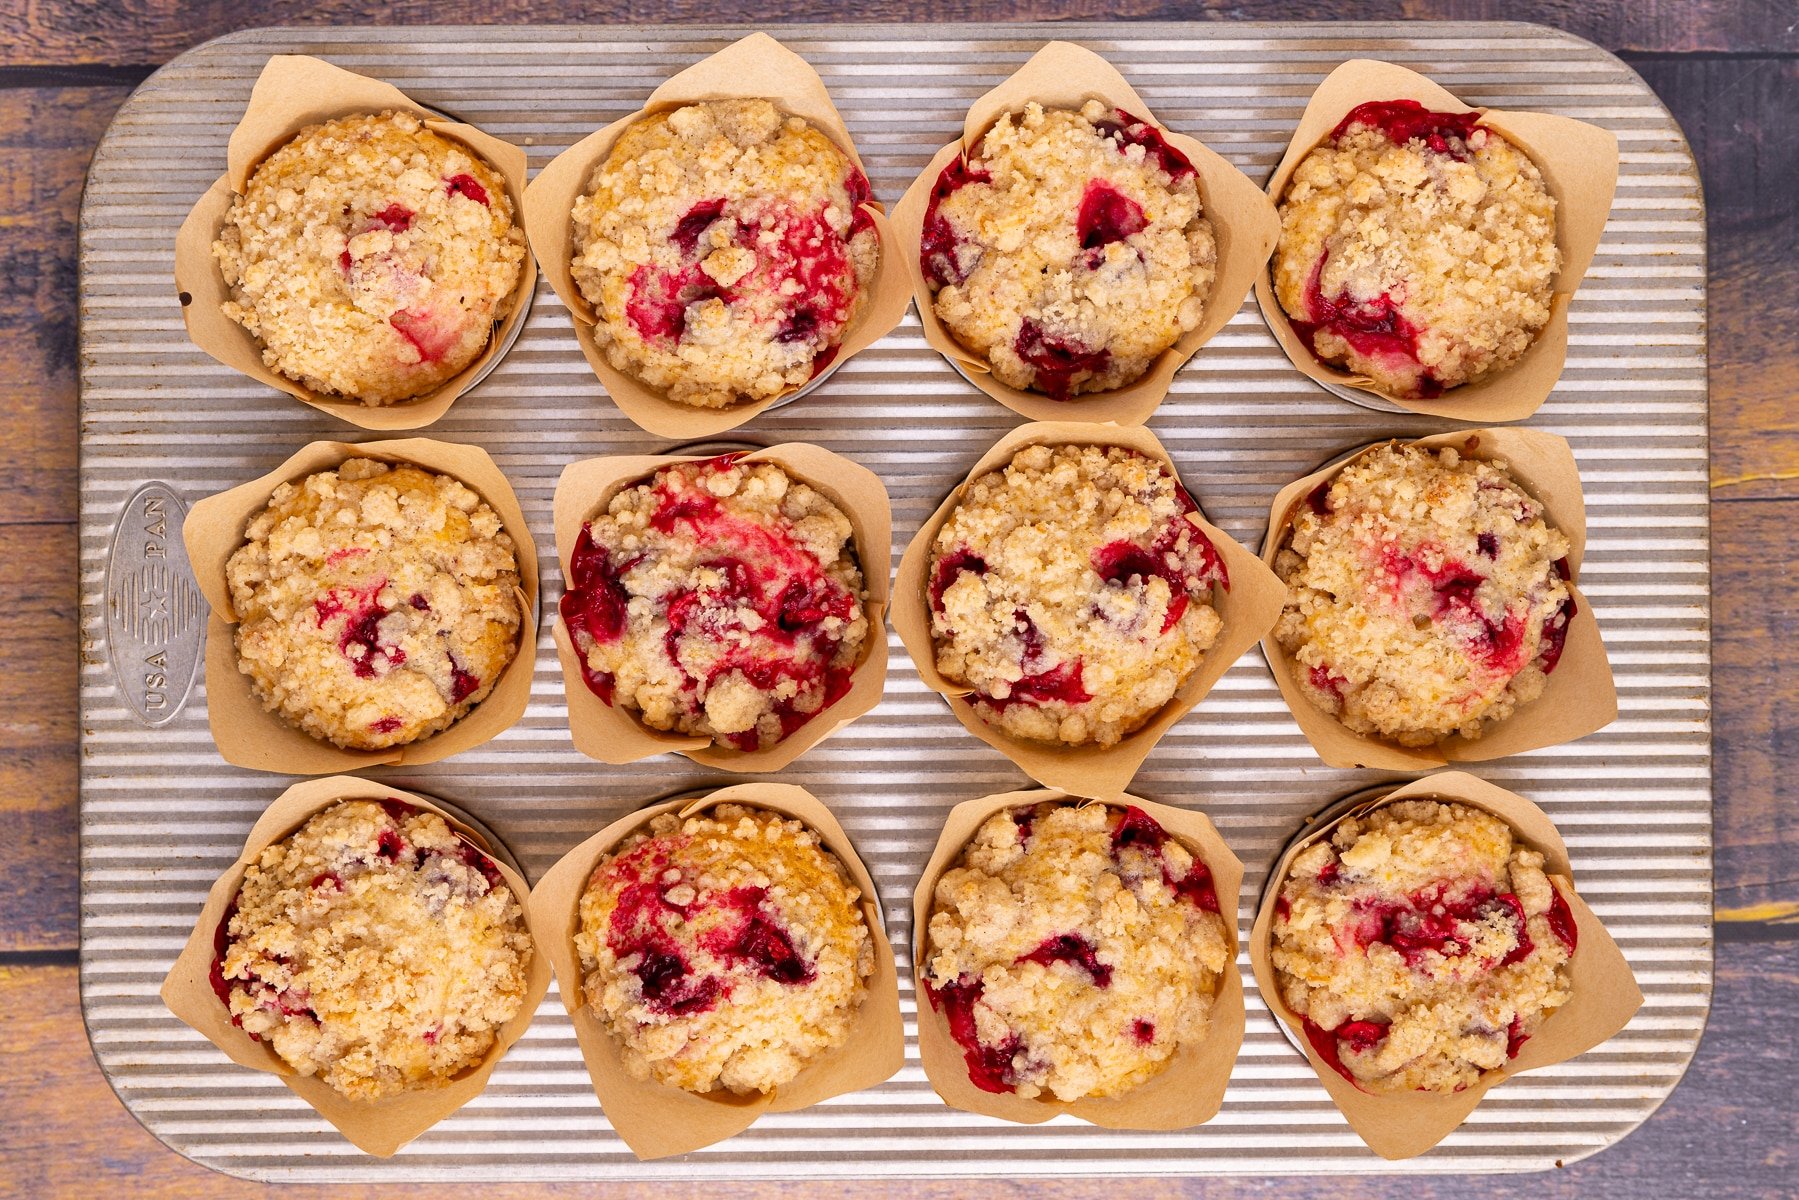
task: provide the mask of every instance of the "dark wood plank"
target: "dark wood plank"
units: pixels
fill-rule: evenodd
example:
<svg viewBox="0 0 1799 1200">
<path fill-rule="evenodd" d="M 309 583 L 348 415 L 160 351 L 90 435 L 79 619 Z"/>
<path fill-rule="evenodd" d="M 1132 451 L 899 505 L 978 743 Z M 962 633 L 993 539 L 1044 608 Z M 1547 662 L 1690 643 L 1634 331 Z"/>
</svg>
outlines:
<svg viewBox="0 0 1799 1200">
<path fill-rule="evenodd" d="M 586 22 L 595 18 L 594 6 L 581 0 L 527 0 L 497 9 L 478 0 L 394 0 L 375 6 L 360 0 L 325 0 L 314 4 L 155 0 L 127 5 L 95 4 L 87 0 L 48 0 L 11 6 L 0 16 L 0 65 L 158 63 L 222 33 L 256 26 L 367 23 L 385 25 L 513 22 L 526 23 Z M 1064 19 L 1216 19 L 1284 21 L 1347 18 L 1503 19 L 1544 23 L 1572 31 L 1609 48 L 1661 52 L 1705 51 L 1776 52 L 1799 50 L 1790 4 L 1782 0 L 1664 0 L 1603 4 L 1569 0 L 1377 0 L 1369 3 L 1323 0 L 1072 0 L 1039 8 L 1036 14 Z M 965 21 L 1014 21 L 1028 15 L 1009 0 L 955 0 L 897 5 L 886 0 L 789 0 L 758 8 L 761 21 L 894 21 L 910 17 Z M 708 0 L 668 0 L 659 6 L 620 5 L 608 15 L 619 21 L 711 22 L 736 16 Z"/>
</svg>

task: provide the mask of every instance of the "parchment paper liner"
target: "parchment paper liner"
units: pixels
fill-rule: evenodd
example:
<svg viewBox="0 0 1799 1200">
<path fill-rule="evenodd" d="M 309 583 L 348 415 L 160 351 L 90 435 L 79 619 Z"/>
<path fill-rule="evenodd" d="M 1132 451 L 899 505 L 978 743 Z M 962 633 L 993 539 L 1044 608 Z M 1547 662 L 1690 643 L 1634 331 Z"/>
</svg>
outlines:
<svg viewBox="0 0 1799 1200">
<path fill-rule="evenodd" d="M 247 108 L 229 141 L 227 174 L 217 179 L 185 218 L 177 237 L 175 279 L 186 327 L 194 344 L 216 360 L 320 410 L 367 430 L 388 431 L 417 429 L 435 422 L 487 369 L 508 344 L 512 330 L 526 316 L 536 279 L 536 267 L 528 244 L 507 315 L 496 324 L 485 350 L 457 375 L 417 398 L 381 407 L 318 392 L 265 366 L 259 340 L 220 310 L 231 295 L 210 249 L 231 205 L 243 191 L 255 166 L 307 126 L 344 116 L 402 109 L 419 115 L 428 129 L 463 145 L 503 176 L 514 208 L 514 223 L 523 228 L 526 152 L 472 126 L 436 116 L 391 85 L 307 56 L 278 54 L 269 59 L 254 88 Z"/>
<path fill-rule="evenodd" d="M 907 548 L 896 574 L 892 621 L 925 684 L 945 697 L 953 714 L 970 733 L 1002 753 L 1038 782 L 1073 795 L 1110 800 L 1122 794 L 1146 757 L 1167 730 L 1198 704 L 1237 659 L 1270 630 L 1281 612 L 1286 589 L 1255 555 L 1197 513 L 1191 519 L 1217 550 L 1229 574 L 1229 590 L 1214 588 L 1213 604 L 1224 624 L 1217 642 L 1168 704 L 1140 729 L 1111 746 L 1060 747 L 1013 737 L 983 721 L 966 699 L 973 689 L 949 681 L 936 669 L 927 596 L 930 550 L 935 536 L 974 479 L 1004 467 L 1020 449 L 1030 445 L 1093 445 L 1122 447 L 1155 459 L 1178 477 L 1176 466 L 1156 436 L 1144 427 L 1075 422 L 1043 422 L 1020 426 L 1004 436 L 984 455 L 919 530 Z"/>
<path fill-rule="evenodd" d="M 741 455 L 744 462 L 772 461 L 831 500 L 849 519 L 868 597 L 864 605 L 869 625 L 864 658 L 852 674 L 851 691 L 772 747 L 754 751 L 738 751 L 704 737 L 652 729 L 626 708 L 606 704 L 587 686 L 578 657 L 559 613 L 552 623 L 563 673 L 571 735 L 577 750 L 604 763 L 621 765 L 672 750 L 705 765 L 747 773 L 775 772 L 880 702 L 887 670 L 886 611 L 889 603 L 888 566 L 891 560 L 891 507 L 880 478 L 848 459 L 807 443 L 785 443 Z M 570 560 L 584 524 L 603 511 L 615 494 L 670 465 L 705 460 L 709 455 L 602 456 L 570 463 L 559 478 L 553 501 L 554 531 L 564 581 L 571 579 Z"/>
<path fill-rule="evenodd" d="M 526 711 L 536 656 L 538 581 L 537 550 L 512 487 L 488 454 L 478 447 L 415 438 L 354 444 L 331 441 L 312 442 L 267 474 L 194 504 L 181 530 L 199 588 L 209 603 L 205 677 L 209 726 L 220 753 L 227 762 L 250 769 L 314 776 L 387 764 L 423 765 L 483 744 L 514 724 Z M 495 511 L 514 543 L 519 579 L 520 630 L 517 651 L 488 696 L 449 728 L 409 744 L 376 751 L 350 751 L 305 733 L 264 708 L 238 664 L 234 641 L 235 614 L 226 577 L 226 561 L 243 544 L 247 523 L 267 505 L 276 486 L 337 467 L 352 457 L 410 464 L 457 479 L 479 494 Z"/>
<path fill-rule="evenodd" d="M 1531 416 L 1549 396 L 1564 367 L 1568 340 L 1567 307 L 1593 259 L 1609 215 L 1618 176 L 1618 138 L 1608 131 L 1564 116 L 1481 108 L 1482 121 L 1521 148 L 1539 169 L 1556 206 L 1556 240 L 1564 261 L 1555 281 L 1550 318 L 1521 359 L 1482 380 L 1448 389 L 1435 400 L 1392 396 L 1364 376 L 1320 364 L 1296 333 L 1273 292 L 1272 261 L 1266 261 L 1254 280 L 1256 298 L 1270 330 L 1296 368 L 1322 385 L 1351 387 L 1369 393 L 1412 412 L 1472 422 L 1514 422 Z M 1337 67 L 1313 94 L 1283 158 L 1267 185 L 1268 195 L 1278 201 L 1302 158 L 1326 138 L 1349 111 L 1365 101 L 1415 99 L 1431 110 L 1458 113 L 1476 111 L 1426 77 L 1396 64 L 1355 58 Z"/>
<path fill-rule="evenodd" d="M 688 1152 L 730 1137 L 751 1126 L 763 1113 L 796 1111 L 843 1093 L 875 1086 L 893 1076 L 904 1063 L 904 1037 L 894 958 L 881 918 L 875 885 L 840 824 L 820 801 L 799 787 L 768 782 L 733 785 L 698 797 L 678 797 L 632 812 L 576 846 L 543 876 L 530 901 L 533 920 L 546 932 L 544 941 L 597 1096 L 612 1127 L 641 1161 Z M 861 892 L 860 907 L 872 938 L 876 964 L 845 1044 L 808 1062 L 791 1082 L 772 1093 L 740 1096 L 722 1088 L 701 1096 L 654 1080 L 633 1080 L 623 1065 L 620 1045 L 585 1000 L 582 973 L 574 940 L 579 927 L 579 901 L 598 860 L 655 816 L 671 811 L 684 818 L 725 802 L 772 810 L 798 820 L 818 834 Z"/>
<path fill-rule="evenodd" d="M 1013 75 L 976 101 L 965 118 L 963 138 L 941 148 L 895 207 L 893 221 L 927 343 L 957 366 L 972 384 L 1016 413 L 1035 421 L 1079 420 L 1141 425 L 1165 398 L 1174 375 L 1238 310 L 1278 240 L 1280 225 L 1271 200 L 1242 172 L 1198 140 L 1165 127 L 1115 67 L 1084 47 L 1060 41 L 1048 43 Z M 1158 356 L 1140 379 L 1122 388 L 1057 400 L 1041 393 L 1013 388 L 994 379 L 988 361 L 960 344 L 938 318 L 920 260 L 923 223 L 931 191 L 944 167 L 977 144 L 998 118 L 1035 100 L 1049 108 L 1078 108 L 1091 97 L 1158 127 L 1169 144 L 1186 156 L 1195 168 L 1204 215 L 1212 222 L 1217 245 L 1216 276 L 1199 325 Z"/>
<path fill-rule="evenodd" d="M 1305 736 L 1327 765 L 1418 772 L 1457 762 L 1484 761 L 1573 741 L 1608 725 L 1617 717 L 1617 696 L 1605 649 L 1590 603 L 1577 587 L 1585 540 L 1585 511 L 1578 471 L 1568 442 L 1558 436 L 1530 429 L 1492 428 L 1445 433 L 1417 439 L 1405 444 L 1436 448 L 1452 446 L 1466 458 L 1505 460 L 1513 480 L 1545 506 L 1547 522 L 1569 538 L 1569 588 L 1578 608 L 1566 635 L 1563 653 L 1542 694 L 1472 741 L 1457 735 L 1443 739 L 1434 747 L 1408 748 L 1382 738 L 1356 734 L 1312 704 L 1298 689 L 1290 656 L 1270 630 L 1261 642 L 1278 688 Z M 1281 489 L 1273 501 L 1261 557 L 1272 569 L 1294 513 L 1317 485 L 1357 459 L 1391 442 L 1382 441 L 1351 452 Z"/>
<path fill-rule="evenodd" d="M 743 39 L 674 75 L 652 92 L 644 108 L 580 140 L 544 167 L 525 191 L 525 229 L 546 277 L 572 316 L 575 333 L 584 356 L 619 409 L 646 431 L 683 442 L 713 436 L 742 425 L 807 384 L 771 396 L 714 410 L 681 403 L 612 366 L 594 337 L 595 311 L 577 287 L 571 269 L 574 241 L 572 211 L 575 201 L 586 192 L 592 174 L 627 128 L 645 117 L 699 101 L 725 99 L 768 99 L 787 113 L 805 118 L 861 169 L 862 164 L 847 129 L 816 71 L 803 59 L 764 32 Z M 901 252 L 883 206 L 873 198 L 863 205 L 873 220 L 880 246 L 879 262 L 863 309 L 845 330 L 830 369 L 834 369 L 899 325 L 910 299 L 909 279 L 897 262 Z"/>
<path fill-rule="evenodd" d="M 213 885 L 194 928 L 161 987 L 161 999 L 176 1016 L 202 1034 L 239 1065 L 273 1074 L 365 1153 L 386 1157 L 479 1095 L 497 1063 L 527 1029 L 548 989 L 551 976 L 544 936 L 532 918 L 527 883 L 479 833 L 428 798 L 371 780 L 342 776 L 304 781 L 288 788 L 269 806 L 248 833 L 242 854 Z M 213 991 L 210 982 L 215 932 L 237 894 L 247 869 L 267 847 L 293 833 L 313 815 L 343 799 L 397 799 L 443 817 L 460 836 L 486 852 L 524 910 L 524 921 L 534 944 L 523 1001 L 517 1014 L 498 1030 L 495 1043 L 481 1063 L 454 1076 L 442 1087 L 413 1090 L 375 1102 L 347 1099 L 316 1076 L 301 1076 L 266 1044 L 231 1023 L 229 1011 Z"/>
<path fill-rule="evenodd" d="M 1377 1153 L 1389 1160 L 1411 1157 L 1430 1149 L 1459 1126 L 1491 1087 L 1520 1072 L 1559 1063 L 1595 1047 L 1623 1029 L 1644 1000 L 1632 972 L 1613 939 L 1575 889 L 1565 844 L 1544 810 L 1527 800 L 1463 772 L 1447 771 L 1415 780 L 1355 807 L 1295 840 L 1275 864 L 1250 936 L 1250 958 L 1259 989 L 1271 1012 L 1289 1028 L 1328 1092 L 1355 1132 Z M 1432 796 L 1486 810 L 1512 827 L 1519 841 L 1546 856 L 1545 869 L 1568 904 L 1577 924 L 1577 949 L 1571 960 L 1571 996 L 1568 1003 L 1552 1013 L 1512 1060 L 1463 1091 L 1447 1095 L 1418 1092 L 1384 1095 L 1363 1092 L 1318 1058 L 1304 1034 L 1303 1023 L 1285 1004 L 1270 958 L 1271 930 L 1276 898 L 1296 854 L 1333 831 L 1339 821 L 1401 799 Z"/>
<path fill-rule="evenodd" d="M 1229 953 L 1202 1042 L 1181 1046 L 1162 1072 L 1120 1096 L 1069 1101 L 984 1092 L 970 1081 L 963 1052 L 950 1035 L 946 1018 L 931 1003 L 925 989 L 928 932 L 935 886 L 987 818 L 1010 807 L 1067 799 L 1079 804 L 1089 801 L 1057 790 L 1032 790 L 993 795 L 961 803 L 952 809 L 914 893 L 912 935 L 921 1064 L 936 1092 L 953 1108 L 1020 1123 L 1037 1124 L 1064 1113 L 1107 1129 L 1176 1130 L 1201 1125 L 1217 1114 L 1246 1029 L 1242 978 L 1237 963 L 1238 899 L 1244 868 L 1204 814 L 1119 794 L 1104 803 L 1140 808 L 1212 870 Z"/>
</svg>

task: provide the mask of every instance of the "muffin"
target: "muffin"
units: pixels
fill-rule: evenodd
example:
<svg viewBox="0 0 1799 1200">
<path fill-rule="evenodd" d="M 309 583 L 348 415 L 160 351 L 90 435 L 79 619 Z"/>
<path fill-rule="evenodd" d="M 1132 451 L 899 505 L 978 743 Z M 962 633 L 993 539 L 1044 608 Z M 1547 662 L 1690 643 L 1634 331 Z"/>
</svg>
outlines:
<svg viewBox="0 0 1799 1200">
<path fill-rule="evenodd" d="M 1152 458 L 1120 447 L 1035 445 L 1023 448 L 1005 468 L 973 480 L 934 537 L 926 576 L 936 668 L 950 683 L 970 688 L 969 703 L 982 721 L 1015 737 L 1063 745 L 1112 745 L 1143 725 L 1169 702 L 1219 636 L 1223 624 L 1211 601 L 1213 587 L 1229 588 L 1226 566 L 1204 533 L 1186 518 L 1198 509 L 1169 469 Z"/>
<path fill-rule="evenodd" d="M 580 898 L 576 939 L 586 1001 L 618 1042 L 628 1073 L 701 1094 L 720 1089 L 743 1095 L 769 1092 L 792 1080 L 811 1061 L 846 1042 L 875 965 L 874 945 L 859 905 L 861 895 L 838 860 L 803 823 L 769 811 L 730 803 L 692 816 L 658 815 L 599 862 Z"/>
<path fill-rule="evenodd" d="M 413 466 L 352 457 L 335 468 L 277 487 L 266 508 L 249 519 L 244 541 L 226 563 L 226 577 L 238 623 L 234 637 L 239 667 L 266 709 L 307 734 L 350 750 L 377 750 L 409 743 L 447 728 L 487 697 L 516 653 L 522 616 L 514 544 L 491 507 L 460 481 Z"/>
<path fill-rule="evenodd" d="M 1317 1055 L 1361 1090 L 1372 1093 L 1461 1091 L 1512 1059 L 1548 1016 L 1570 998 L 1570 962 L 1577 944 L 1576 924 L 1566 900 L 1544 873 L 1544 856 L 1517 844 L 1508 825 L 1479 808 L 1434 800 L 1405 800 L 1342 820 L 1328 837 L 1304 849 L 1293 861 L 1276 899 L 1270 952 L 1282 999 L 1299 1018 Z"/>
<path fill-rule="evenodd" d="M 1048 801 L 998 812 L 984 821 L 953 867 L 935 883 L 920 983 L 963 1051 L 971 1082 L 984 1091 L 1064 1101 L 1121 1095 L 1161 1072 L 1181 1048 L 1205 1037 L 1217 991 L 1232 954 L 1209 869 L 1140 808 Z"/>
<path fill-rule="evenodd" d="M 350 1100 L 375 1101 L 414 1089 L 438 1086 L 481 1062 L 524 1002 L 533 947 L 518 901 L 491 860 L 435 814 L 395 800 L 340 802 L 314 815 L 294 834 L 266 848 L 248 869 L 218 931 L 211 983 L 235 1024 L 270 1047 L 299 1074 L 318 1078 Z"/>
<path fill-rule="evenodd" d="M 594 337 L 613 367 L 685 405 L 714 409 L 775 396 L 805 384 L 833 360 L 846 329 L 863 309 L 879 256 L 878 232 L 863 204 L 871 198 L 867 180 L 855 163 L 820 131 L 765 99 L 704 101 L 645 117 L 623 132 L 573 207 L 573 279 L 596 315 Z"/>
<path fill-rule="evenodd" d="M 1503 461 L 1463 458 L 1454 449 L 1388 444 L 1355 459 L 1298 505 L 1275 566 L 1289 593 L 1274 636 L 1291 657 L 1296 684 L 1308 701 L 1355 733 L 1420 748 L 1452 735 L 1473 739 L 1541 694 L 1559 660 L 1576 607 L 1568 582 L 1569 539 L 1546 522 L 1544 507 L 1513 482 Z"/>
<path fill-rule="evenodd" d="M 1155 358 L 1199 324 L 1216 277 L 1217 249 L 1213 228 L 1203 209 L 1194 167 L 1153 125 L 1089 99 L 1079 110 L 1045 109 L 1035 102 L 999 118 L 972 153 L 946 165 L 927 201 L 919 261 L 938 317 L 959 343 L 988 362 L 997 381 L 1059 399 L 1124 387 L 1144 375 Z"/>
<path fill-rule="evenodd" d="M 740 453 L 720 457 L 670 466 L 614 495 L 603 512 L 584 525 L 573 552 L 560 612 L 588 686 L 603 702 L 629 709 L 650 728 L 710 738 L 739 751 L 768 750 L 846 695 L 871 635 L 863 579 L 849 519 L 831 500 L 772 461 L 744 462 Z"/>
<path fill-rule="evenodd" d="M 1552 286 L 1562 261 L 1556 243 L 1556 206 L 1535 163 L 1500 133 L 1480 124 L 1480 113 L 1436 113 L 1409 99 L 1360 104 L 1299 163 L 1279 204 L 1282 230 L 1273 263 L 1274 292 L 1296 332 L 1320 362 L 1367 378 L 1382 392 L 1419 400 L 1502 371 L 1521 357 L 1551 316 Z"/>
<path fill-rule="evenodd" d="M 260 341 L 267 367 L 323 395 L 347 397 L 376 408 L 427 394 L 459 373 L 486 350 L 495 324 L 509 315 L 526 252 L 503 177 L 465 146 L 430 131 L 412 112 L 394 111 L 341 118 L 305 128 L 259 163 L 228 213 L 211 249 L 231 293 L 223 311 Z"/>
</svg>

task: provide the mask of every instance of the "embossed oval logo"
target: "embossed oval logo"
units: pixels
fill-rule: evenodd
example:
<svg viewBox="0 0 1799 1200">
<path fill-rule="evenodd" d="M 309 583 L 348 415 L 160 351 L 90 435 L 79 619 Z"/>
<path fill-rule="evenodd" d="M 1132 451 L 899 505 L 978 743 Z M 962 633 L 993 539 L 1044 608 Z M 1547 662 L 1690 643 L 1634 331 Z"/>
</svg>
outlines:
<svg viewBox="0 0 1799 1200">
<path fill-rule="evenodd" d="M 114 533 L 105 579 L 105 622 L 109 656 L 120 693 L 141 720 L 154 729 L 177 717 L 190 692 L 204 647 L 205 605 L 194 579 L 180 532 L 185 510 L 175 491 L 161 482 L 146 483 L 129 500 Z"/>
</svg>

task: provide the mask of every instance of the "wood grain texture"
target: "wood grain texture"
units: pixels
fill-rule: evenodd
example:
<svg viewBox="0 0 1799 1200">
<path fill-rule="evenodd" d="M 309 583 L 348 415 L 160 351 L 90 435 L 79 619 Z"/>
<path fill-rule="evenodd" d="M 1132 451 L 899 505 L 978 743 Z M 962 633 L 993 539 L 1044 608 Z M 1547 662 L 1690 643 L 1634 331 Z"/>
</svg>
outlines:
<svg viewBox="0 0 1799 1200">
<path fill-rule="evenodd" d="M 1718 996 L 1707 1036 L 1691 1074 L 1652 1121 L 1613 1149 L 1564 1169 L 1531 1176 L 1409 1178 L 1402 1184 L 1408 1200 L 1528 1196 L 1538 1200 L 1725 1196 L 1774 1200 L 1792 1195 L 1792 1147 L 1799 1143 L 1799 1112 L 1791 1102 L 1786 1075 L 1760 1069 L 1769 1060 L 1791 1064 L 1799 1054 L 1799 1036 L 1791 1023 L 1769 1023 L 1767 1014 L 1799 1010 L 1799 942 L 1771 947 L 1735 944 L 1722 947 L 1717 966 Z M 0 967 L 0 1055 L 10 1065 L 7 1086 L 30 1100 L 29 1122 L 0 1144 L 0 1180 L 32 1181 L 28 1195 L 69 1198 L 124 1194 L 140 1200 L 181 1200 L 268 1194 L 261 1188 L 211 1172 L 161 1147 L 108 1092 L 83 1038 L 76 998 L 76 971 L 72 966 Z M 1295 1177 L 1266 1179 L 937 1181 L 740 1184 L 729 1193 L 755 1200 L 829 1200 L 844 1196 L 963 1200 L 971 1196 L 1041 1200 L 1142 1200 L 1171 1196 L 1207 1200 L 1253 1196 L 1267 1200 L 1371 1200 L 1396 1193 L 1393 1179 Z M 653 1197 L 657 1200 L 711 1200 L 723 1189 L 693 1185 L 483 1185 L 430 1187 L 432 1200 L 524 1200 L 528 1197 Z M 282 1200 L 371 1200 L 428 1193 L 391 1186 L 281 1186 Z"/>
<path fill-rule="evenodd" d="M 1352 4 L 1345 0 L 1248 0 L 1182 5 L 1075 1 L 1027 15 L 1300 19 L 1326 16 L 1524 19 L 1553 23 L 1627 54 L 1683 123 L 1701 163 L 1710 217 L 1718 905 L 1721 935 L 1714 1014 L 1692 1071 L 1648 1127 L 1593 1160 L 1531 1180 L 1413 1180 L 1404 1189 L 1421 1200 L 1452 1196 L 1787 1196 L 1799 1189 L 1793 1156 L 1799 1130 L 1783 1074 L 1766 1068 L 1796 1058 L 1792 1017 L 1799 1009 L 1799 926 L 1770 919 L 1799 910 L 1797 791 L 1784 764 L 1799 760 L 1799 682 L 1788 647 L 1799 627 L 1791 564 L 1799 512 L 1799 441 L 1791 396 L 1799 371 L 1793 324 L 1799 301 L 1799 15 L 1791 1 L 1437 0 Z M 247 1194 L 256 1189 L 210 1173 L 161 1148 L 107 1092 L 81 1032 L 71 954 L 76 938 L 75 588 L 71 574 L 37 566 L 73 563 L 75 539 L 75 219 L 85 163 L 112 113 L 147 67 L 227 30 L 270 24 L 488 21 L 497 10 L 463 0 L 328 0 L 316 5 L 141 0 L 124 6 L 41 0 L 0 10 L 0 255 L 9 284 L 0 294 L 0 436 L 11 463 L 0 490 L 0 637 L 11 653 L 0 691 L 0 783 L 10 836 L 1 843 L 0 1089 L 22 1100 L 19 1126 L 0 1152 L 0 1192 L 86 1197 L 104 1189 L 149 1198 Z M 979 1193 L 1006 1196 L 1370 1197 L 1390 1190 L 1380 1181 L 1298 1179 L 994 1183 Z M 504 10 L 512 21 L 671 20 L 718 15 L 688 0 L 658 6 L 533 0 Z M 884 1187 L 751 1185 L 742 1194 L 967 1196 L 965 1183 Z M 776 2 L 764 16 L 827 20 L 902 16 L 905 4 Z M 433 1192 L 478 1197 L 643 1194 L 621 1186 L 483 1187 Z M 939 20 L 1024 16 L 1013 5 L 957 0 L 916 10 Z M 376 1188 L 296 1189 L 303 1196 L 393 1196 Z M 658 1187 L 657 1196 L 700 1197 L 702 1188 Z"/>
<path fill-rule="evenodd" d="M 1575 0 L 1277 0 L 1069 0 L 1028 12 L 1008 0 L 953 0 L 897 6 L 892 0 L 790 0 L 758 7 L 753 16 L 766 21 L 873 21 L 902 19 L 909 13 L 937 21 L 1012 21 L 1028 15 L 1062 19 L 1201 19 L 1274 20 L 1431 18 L 1535 21 L 1567 29 L 1609 48 L 1657 52 L 1785 52 L 1799 50 L 1790 0 L 1616 0 L 1602 5 Z M 363 0 L 323 0 L 317 3 L 245 3 L 228 0 L 143 0 L 129 4 L 97 4 L 87 0 L 42 0 L 8 6 L 0 16 L 0 66 L 160 63 L 201 42 L 234 30 L 271 25 L 362 24 L 557 23 L 603 19 L 615 22 L 711 22 L 745 17 L 706 0 L 666 0 L 658 4 L 630 2 L 602 6 L 577 0 L 530 0 L 501 7 L 476 0 L 393 0 L 376 6 Z"/>
</svg>

